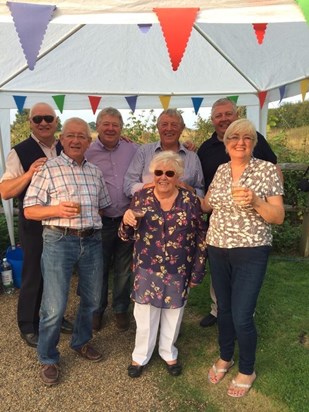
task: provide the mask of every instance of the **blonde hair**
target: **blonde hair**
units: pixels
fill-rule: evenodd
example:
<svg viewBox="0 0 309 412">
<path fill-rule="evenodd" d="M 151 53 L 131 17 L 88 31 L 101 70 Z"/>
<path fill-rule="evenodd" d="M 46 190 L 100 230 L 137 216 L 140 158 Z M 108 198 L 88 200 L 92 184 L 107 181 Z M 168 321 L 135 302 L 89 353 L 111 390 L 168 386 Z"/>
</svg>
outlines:
<svg viewBox="0 0 309 412">
<path fill-rule="evenodd" d="M 250 120 L 246 119 L 238 119 L 231 123 L 227 129 L 226 130 L 223 139 L 223 141 L 226 147 L 226 145 L 227 141 L 230 136 L 236 133 L 240 133 L 244 132 L 253 138 L 253 148 L 257 143 L 257 135 L 256 130 L 254 125 Z"/>
<path fill-rule="evenodd" d="M 178 177 L 182 176 L 184 172 L 184 162 L 181 156 L 178 154 L 172 151 L 162 151 L 154 156 L 150 163 L 149 168 L 150 173 L 153 173 L 155 169 L 156 169 L 158 165 L 171 165 L 173 168 L 175 172 Z"/>
</svg>

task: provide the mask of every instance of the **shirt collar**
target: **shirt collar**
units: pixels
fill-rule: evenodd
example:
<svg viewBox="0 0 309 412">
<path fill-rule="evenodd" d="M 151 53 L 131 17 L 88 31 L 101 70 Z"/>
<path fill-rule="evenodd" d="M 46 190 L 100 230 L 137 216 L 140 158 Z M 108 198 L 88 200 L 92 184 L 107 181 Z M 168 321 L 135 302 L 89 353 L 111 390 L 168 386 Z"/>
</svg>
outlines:
<svg viewBox="0 0 309 412">
<path fill-rule="evenodd" d="M 59 156 L 67 163 L 73 166 L 78 165 L 79 167 L 79 164 L 73 159 L 65 154 L 63 150 L 62 150 Z M 82 162 L 81 167 L 83 167 L 87 161 L 84 157 L 84 160 Z"/>
</svg>

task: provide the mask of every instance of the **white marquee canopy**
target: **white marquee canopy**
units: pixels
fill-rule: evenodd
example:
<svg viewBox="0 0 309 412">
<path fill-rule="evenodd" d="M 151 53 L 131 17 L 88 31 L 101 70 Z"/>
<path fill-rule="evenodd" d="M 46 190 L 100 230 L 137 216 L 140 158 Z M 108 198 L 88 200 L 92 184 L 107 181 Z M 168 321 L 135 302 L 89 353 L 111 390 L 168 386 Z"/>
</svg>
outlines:
<svg viewBox="0 0 309 412">
<path fill-rule="evenodd" d="M 125 96 L 137 96 L 137 109 L 162 107 L 159 96 L 171 95 L 170 107 L 192 107 L 192 97 L 203 97 L 202 106 L 209 106 L 218 98 L 228 96 L 238 96 L 238 104 L 247 105 L 249 114 L 259 130 L 265 133 L 267 108 L 267 102 L 280 100 L 279 87 L 285 86 L 285 97 L 300 95 L 300 81 L 309 77 L 309 29 L 301 9 L 294 0 L 188 0 L 142 0 L 104 0 L 55 0 L 50 3 L 57 7 L 45 34 L 34 71 L 28 68 L 8 6 L 0 3 L 0 121 L 3 146 L 0 161 L 0 173 L 4 157 L 9 150 L 10 134 L 10 109 L 17 109 L 12 95 L 26 96 L 25 108 L 31 107 L 35 102 L 45 101 L 55 106 L 52 95 L 66 95 L 64 109 L 90 109 L 89 96 L 102 96 L 99 108 L 106 106 L 114 106 L 120 109 L 129 108 Z M 172 70 L 166 45 L 157 16 L 153 11 L 153 7 L 200 7 L 199 12 L 181 62 L 177 71 Z M 251 23 L 268 23 L 263 43 L 259 45 Z M 261 111 L 257 94 L 266 90 L 267 95 L 264 107 Z M 136 24 L 153 24 L 148 33 L 142 33 Z M 46 0 L 19 0 L 20 3 L 47 4 Z"/>
</svg>

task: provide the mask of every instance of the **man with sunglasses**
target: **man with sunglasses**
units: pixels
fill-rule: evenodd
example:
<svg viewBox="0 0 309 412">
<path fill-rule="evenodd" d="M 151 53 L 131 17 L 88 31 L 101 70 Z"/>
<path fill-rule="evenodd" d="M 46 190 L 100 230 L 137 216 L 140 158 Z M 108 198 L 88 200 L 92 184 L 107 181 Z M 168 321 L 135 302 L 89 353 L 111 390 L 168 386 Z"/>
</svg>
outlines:
<svg viewBox="0 0 309 412">
<path fill-rule="evenodd" d="M 60 154 L 62 146 L 55 138 L 55 134 L 58 124 L 58 119 L 53 108 L 45 103 L 37 103 L 31 109 L 29 115 L 31 134 L 29 138 L 13 147 L 8 156 L 6 164 L 6 170 L 1 180 L 0 187 L 1 197 L 6 200 L 17 197 L 19 201 L 19 237 L 23 250 L 24 257 L 22 273 L 22 280 L 18 302 L 17 315 L 18 324 L 22 338 L 30 347 L 37 347 L 38 339 L 39 312 L 42 294 L 42 276 L 40 263 L 42 250 L 42 222 L 25 219 L 23 209 L 23 200 L 34 173 L 40 169 L 47 159 L 55 157 Z M 72 333 L 72 324 L 63 318 L 61 332 L 66 333 Z"/>
<path fill-rule="evenodd" d="M 204 196 L 204 188 L 203 175 L 200 161 L 195 152 L 189 150 L 179 142 L 180 138 L 185 126 L 181 113 L 175 109 L 167 109 L 160 114 L 157 120 L 157 127 L 160 137 L 160 141 L 143 145 L 139 148 L 134 156 L 126 174 L 124 182 L 124 191 L 127 196 L 133 196 L 135 192 L 148 187 L 154 186 L 152 175 L 149 172 L 149 165 L 154 155 L 162 151 L 171 150 L 179 154 L 184 161 L 184 176 L 177 182 L 178 186 L 189 190 L 195 192 L 200 196 Z"/>
</svg>

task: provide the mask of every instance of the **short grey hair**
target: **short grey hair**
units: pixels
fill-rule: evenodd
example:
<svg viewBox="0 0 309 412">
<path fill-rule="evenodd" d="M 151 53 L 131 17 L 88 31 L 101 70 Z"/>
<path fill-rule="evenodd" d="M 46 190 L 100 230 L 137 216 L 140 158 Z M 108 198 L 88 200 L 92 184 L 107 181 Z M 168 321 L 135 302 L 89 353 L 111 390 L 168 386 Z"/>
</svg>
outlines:
<svg viewBox="0 0 309 412">
<path fill-rule="evenodd" d="M 213 115 L 213 113 L 216 107 L 219 106 L 229 104 L 233 107 L 233 110 L 236 114 L 237 110 L 237 106 L 234 101 L 228 98 L 221 98 L 219 99 L 213 103 L 211 110 L 211 118 Z"/>
<path fill-rule="evenodd" d="M 238 119 L 231 123 L 227 129 L 226 130 L 223 139 L 225 146 L 229 137 L 230 136 L 236 133 L 239 133 L 244 132 L 251 136 L 253 139 L 254 147 L 257 143 L 257 134 L 256 129 L 254 125 L 250 120 L 246 119 Z"/>
<path fill-rule="evenodd" d="M 157 128 L 159 124 L 162 116 L 165 115 L 167 115 L 173 117 L 177 117 L 177 118 L 180 122 L 182 127 L 183 127 L 184 129 L 185 125 L 182 115 L 180 111 L 174 108 L 170 108 L 161 112 L 159 116 L 158 115 L 157 124 Z"/>
<path fill-rule="evenodd" d="M 177 176 L 180 177 L 183 175 L 184 171 L 184 162 L 181 156 L 177 153 L 172 151 L 166 150 L 160 152 L 154 156 L 150 163 L 149 168 L 150 173 L 154 173 L 154 170 L 156 170 L 157 166 L 161 164 L 162 165 L 166 166 L 167 165 L 171 165 L 176 173 Z"/>
<path fill-rule="evenodd" d="M 101 120 L 103 116 L 108 115 L 113 116 L 118 118 L 120 122 L 121 128 L 123 128 L 123 124 L 124 124 L 122 116 L 119 110 L 115 108 L 111 107 L 109 107 L 102 109 L 98 114 L 96 120 L 96 124 L 98 124 Z"/>
<path fill-rule="evenodd" d="M 61 134 L 62 136 L 65 132 L 66 127 L 67 128 L 70 123 L 75 123 L 73 122 L 79 123 L 85 126 L 87 131 L 87 135 L 90 140 L 91 138 L 91 130 L 89 125 L 86 121 L 81 118 L 77 117 L 73 117 L 64 121 L 62 128 Z"/>
</svg>

